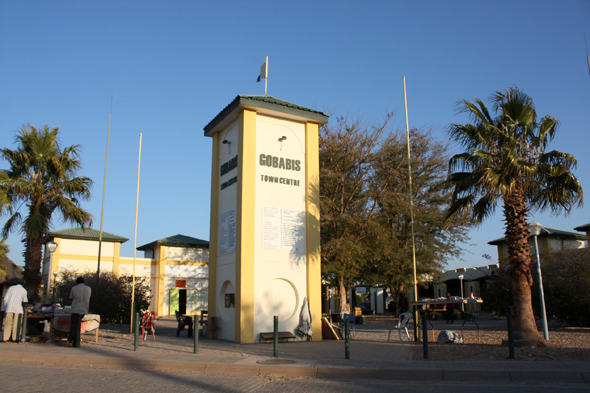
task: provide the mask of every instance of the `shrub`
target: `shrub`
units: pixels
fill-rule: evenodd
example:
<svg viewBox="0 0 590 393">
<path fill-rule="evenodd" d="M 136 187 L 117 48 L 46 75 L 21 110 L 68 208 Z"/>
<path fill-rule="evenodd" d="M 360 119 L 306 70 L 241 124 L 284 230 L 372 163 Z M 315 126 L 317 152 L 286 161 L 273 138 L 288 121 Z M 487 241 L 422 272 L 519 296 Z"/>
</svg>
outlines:
<svg viewBox="0 0 590 393">
<path fill-rule="evenodd" d="M 92 288 L 92 293 L 90 301 L 89 312 L 93 314 L 100 314 L 102 323 L 130 323 L 131 305 L 131 298 L 132 276 L 115 276 L 111 274 L 101 274 L 99 284 L 96 283 L 96 274 L 89 273 L 80 275 L 65 273 L 57 280 L 56 297 L 56 302 L 66 305 L 71 304 L 70 295 L 71 288 L 76 285 L 75 281 L 77 277 L 83 276 L 85 280 L 85 284 Z M 136 310 L 148 310 L 150 303 L 150 289 L 146 278 L 136 277 L 135 282 L 135 298 Z"/>
<path fill-rule="evenodd" d="M 547 312 L 548 318 L 562 322 L 566 322 L 572 326 L 590 326 L 590 248 L 581 249 L 554 253 L 543 259 L 542 270 Z"/>
<path fill-rule="evenodd" d="M 482 284 L 482 297 L 484 301 L 485 309 L 490 310 L 499 315 L 505 315 L 509 312 L 510 308 L 513 304 L 513 299 L 511 285 L 511 278 L 509 273 L 505 267 L 502 264 L 499 269 L 493 271 L 491 275 L 487 277 Z"/>
</svg>

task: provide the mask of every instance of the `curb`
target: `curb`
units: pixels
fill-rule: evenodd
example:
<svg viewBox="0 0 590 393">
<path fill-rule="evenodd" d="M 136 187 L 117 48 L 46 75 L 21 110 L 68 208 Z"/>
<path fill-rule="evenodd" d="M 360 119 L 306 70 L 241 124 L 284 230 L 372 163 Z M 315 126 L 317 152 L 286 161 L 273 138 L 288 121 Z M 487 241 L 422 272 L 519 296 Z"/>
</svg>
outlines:
<svg viewBox="0 0 590 393">
<path fill-rule="evenodd" d="M 155 360 L 121 359 L 102 357 L 59 355 L 46 355 L 15 353 L 3 353 L 0 363 L 5 362 L 14 363 L 18 362 L 94 368 L 99 369 L 186 372 L 212 374 L 258 376 L 280 375 L 309 378 L 342 379 L 369 379 L 415 381 L 445 381 L 449 382 L 466 381 L 525 382 L 544 381 L 579 384 L 590 384 L 590 371 L 575 371 L 525 370 L 521 371 L 507 370 L 405 368 L 401 369 L 345 367 L 327 367 L 271 365 L 245 365 Z"/>
</svg>

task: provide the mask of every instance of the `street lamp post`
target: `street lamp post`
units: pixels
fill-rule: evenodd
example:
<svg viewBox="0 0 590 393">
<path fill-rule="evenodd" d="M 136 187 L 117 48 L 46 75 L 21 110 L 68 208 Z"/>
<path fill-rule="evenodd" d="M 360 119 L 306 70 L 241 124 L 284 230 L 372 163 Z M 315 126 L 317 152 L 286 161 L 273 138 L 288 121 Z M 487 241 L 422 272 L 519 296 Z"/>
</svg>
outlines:
<svg viewBox="0 0 590 393">
<path fill-rule="evenodd" d="M 460 279 L 461 293 L 461 299 L 463 300 L 464 293 L 463 290 L 463 283 L 464 275 L 462 274 L 457 277 Z M 464 310 L 464 304 L 462 301 L 461 306 L 463 312 Z"/>
<path fill-rule="evenodd" d="M 539 285 L 539 289 L 541 310 L 542 315 L 544 339 L 549 341 L 548 327 L 545 304 L 544 293 L 539 252 L 537 238 L 540 234 L 542 227 L 541 223 L 535 222 L 531 222 L 528 226 L 529 231 L 530 235 L 534 237 L 535 250 L 537 263 L 537 269 Z"/>
<path fill-rule="evenodd" d="M 46 294 L 46 303 L 49 303 L 50 290 L 51 282 L 52 260 L 52 257 L 53 253 L 57 250 L 58 244 L 53 241 L 50 241 L 46 243 L 46 247 L 50 254 L 49 259 L 49 265 L 47 268 L 47 278 L 46 289 L 47 287 Z"/>
</svg>

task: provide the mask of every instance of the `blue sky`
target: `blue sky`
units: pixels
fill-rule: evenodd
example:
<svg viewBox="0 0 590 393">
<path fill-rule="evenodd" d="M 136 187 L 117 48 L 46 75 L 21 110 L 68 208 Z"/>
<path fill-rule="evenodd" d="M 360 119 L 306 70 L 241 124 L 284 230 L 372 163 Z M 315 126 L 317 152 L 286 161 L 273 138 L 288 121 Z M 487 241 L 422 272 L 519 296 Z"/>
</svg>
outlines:
<svg viewBox="0 0 590 393">
<path fill-rule="evenodd" d="M 109 109 L 113 99 L 104 224 L 104 230 L 131 239 L 122 246 L 122 256 L 133 256 L 133 248 L 139 132 L 143 137 L 137 246 L 178 233 L 209 240 L 211 140 L 203 136 L 203 127 L 238 94 L 264 94 L 264 83 L 255 83 L 261 65 L 269 55 L 269 95 L 336 115 L 349 114 L 376 122 L 388 111 L 396 111 L 394 127 L 405 128 L 402 76 L 406 75 L 410 127 L 432 127 L 437 138 L 445 140 L 448 124 L 468 121 L 456 112 L 456 102 L 462 99 L 488 99 L 493 92 L 517 85 L 534 99 L 539 116 L 549 114 L 561 121 L 560 132 L 550 148 L 574 154 L 579 159 L 576 174 L 588 193 L 590 189 L 589 129 L 590 125 L 590 80 L 583 34 L 590 35 L 590 2 L 586 1 L 338 1 L 123 1 L 0 1 L 0 147 L 14 148 L 15 131 L 24 124 L 59 126 L 62 146 L 81 144 L 84 169 L 79 173 L 94 179 L 93 200 L 83 205 L 96 217 L 94 227 L 99 229 Z M 494 217 L 473 231 L 462 260 L 449 260 L 449 268 L 486 265 L 482 253 L 496 257 L 496 250 L 486 242 L 504 235 L 500 208 Z M 537 213 L 532 218 L 548 227 L 569 230 L 590 222 L 589 207 L 574 210 L 568 217 Z M 14 232 L 8 240 L 13 261 L 22 263 L 20 235 Z M 54 230 L 71 227 L 54 220 Z"/>
</svg>

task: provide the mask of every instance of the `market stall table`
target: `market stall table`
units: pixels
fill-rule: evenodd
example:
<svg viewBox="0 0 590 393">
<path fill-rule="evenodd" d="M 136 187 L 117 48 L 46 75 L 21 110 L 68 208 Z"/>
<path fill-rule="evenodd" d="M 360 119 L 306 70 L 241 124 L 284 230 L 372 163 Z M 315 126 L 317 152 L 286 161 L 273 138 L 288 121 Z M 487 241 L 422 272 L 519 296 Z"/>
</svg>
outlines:
<svg viewBox="0 0 590 393">
<path fill-rule="evenodd" d="M 51 325 L 52 329 L 52 341 L 54 338 L 56 332 L 66 335 L 70 333 L 71 319 L 71 315 L 69 311 L 65 310 L 56 310 Z M 85 314 L 82 320 L 80 333 L 84 333 L 95 330 L 95 342 L 98 342 L 98 337 L 100 322 L 100 315 L 94 314 Z"/>
</svg>

